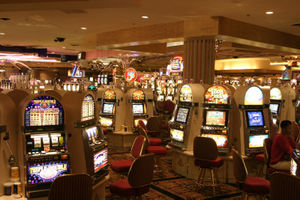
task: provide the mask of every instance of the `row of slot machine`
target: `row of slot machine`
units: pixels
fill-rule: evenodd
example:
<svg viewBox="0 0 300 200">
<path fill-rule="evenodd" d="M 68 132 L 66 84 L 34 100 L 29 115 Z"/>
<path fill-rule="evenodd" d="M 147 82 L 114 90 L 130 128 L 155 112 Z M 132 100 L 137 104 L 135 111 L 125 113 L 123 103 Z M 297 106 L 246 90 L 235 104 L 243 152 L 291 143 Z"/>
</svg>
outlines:
<svg viewBox="0 0 300 200">
<path fill-rule="evenodd" d="M 209 137 L 215 140 L 220 153 L 228 154 L 232 146 L 236 147 L 242 154 L 249 155 L 263 152 L 263 143 L 264 139 L 269 137 L 270 123 L 279 124 L 281 120 L 295 120 L 295 94 L 292 88 L 288 86 L 274 87 L 246 86 L 241 86 L 236 89 L 229 85 L 213 85 L 213 86 L 197 84 L 187 84 L 182 86 L 177 97 L 177 104 L 172 117 L 169 123 L 171 140 L 170 145 L 185 151 L 189 151 L 193 150 L 193 139 L 197 136 Z"/>
<path fill-rule="evenodd" d="M 35 94 L 28 90 L 13 90 L 0 93 L 1 120 L 1 124 L 6 127 L 6 131 L 10 133 L 9 142 L 12 150 L 16 156 L 18 165 L 20 169 L 20 178 L 26 197 L 30 198 L 47 196 L 52 182 L 58 177 L 64 174 L 75 173 L 85 173 L 91 175 L 95 184 L 103 180 L 108 173 L 107 144 L 102 134 L 101 128 L 97 122 L 95 94 L 91 92 L 70 92 L 49 90 Z M 8 180 L 9 166 L 4 156 L 1 160 L 0 169 L 1 183 Z M 0 194 L 4 193 L 0 189 Z"/>
<path fill-rule="evenodd" d="M 120 131 L 122 126 L 126 126 L 129 130 L 134 131 L 138 126 L 138 121 L 141 120 L 147 125 L 147 118 L 153 116 L 153 93 L 151 89 L 142 89 L 132 88 L 125 92 L 118 88 L 110 89 L 103 88 L 99 90 L 100 94 L 98 100 L 101 104 L 99 114 L 100 112 L 100 117 L 99 121 L 102 127 L 109 130 L 116 131 Z"/>
</svg>

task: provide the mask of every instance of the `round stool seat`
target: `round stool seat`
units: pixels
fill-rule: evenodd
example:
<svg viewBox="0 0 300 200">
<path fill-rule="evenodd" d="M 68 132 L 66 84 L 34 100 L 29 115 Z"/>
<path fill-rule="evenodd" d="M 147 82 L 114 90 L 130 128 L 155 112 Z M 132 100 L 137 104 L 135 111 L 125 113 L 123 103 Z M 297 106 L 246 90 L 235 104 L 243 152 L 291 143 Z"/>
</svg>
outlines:
<svg viewBox="0 0 300 200">
<path fill-rule="evenodd" d="M 156 155 L 165 155 L 167 152 L 166 148 L 161 146 L 148 146 L 147 151 L 148 153 L 152 153 Z"/>
<path fill-rule="evenodd" d="M 162 142 L 163 141 L 159 138 L 149 138 L 149 145 L 152 146 L 159 146 Z"/>
<path fill-rule="evenodd" d="M 205 160 L 195 159 L 194 163 L 196 166 L 200 166 L 202 168 L 217 168 L 222 166 L 224 162 L 225 161 L 221 158 L 219 157 L 218 156 L 216 160 Z"/>
<path fill-rule="evenodd" d="M 248 193 L 265 194 L 269 193 L 270 191 L 270 182 L 267 180 L 263 178 L 259 177 L 247 177 L 244 183 L 243 184 L 243 190 Z"/>
<path fill-rule="evenodd" d="M 255 160 L 261 162 L 265 163 L 263 162 L 265 162 L 265 157 L 263 153 L 262 154 L 258 154 L 255 156 Z"/>
<path fill-rule="evenodd" d="M 118 160 L 120 161 L 115 161 L 111 162 L 111 168 L 113 171 L 120 172 L 128 172 L 133 162 L 133 160 Z"/>
</svg>

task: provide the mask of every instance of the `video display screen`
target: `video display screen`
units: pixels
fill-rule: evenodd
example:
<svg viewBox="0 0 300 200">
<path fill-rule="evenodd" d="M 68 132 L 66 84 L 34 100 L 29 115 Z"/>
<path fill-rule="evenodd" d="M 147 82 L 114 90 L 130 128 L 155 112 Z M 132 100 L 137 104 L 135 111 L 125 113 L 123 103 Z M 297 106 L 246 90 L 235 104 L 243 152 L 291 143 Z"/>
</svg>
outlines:
<svg viewBox="0 0 300 200">
<path fill-rule="evenodd" d="M 176 119 L 177 122 L 186 123 L 187 121 L 187 120 L 189 113 L 189 108 L 179 107 L 177 112 Z"/>
<path fill-rule="evenodd" d="M 170 132 L 171 139 L 181 142 L 183 142 L 184 138 L 184 131 L 175 129 L 171 129 Z"/>
<path fill-rule="evenodd" d="M 292 175 L 296 176 L 297 172 L 297 166 L 298 168 L 297 163 L 294 159 L 293 157 L 291 160 L 290 171 L 291 175 Z"/>
<path fill-rule="evenodd" d="M 132 104 L 133 114 L 144 114 L 144 105 L 141 103 L 134 103 Z"/>
<path fill-rule="evenodd" d="M 95 127 L 92 127 L 85 129 L 85 131 L 88 137 L 89 143 L 90 144 L 95 144 L 98 139 L 99 139 L 98 129 L 95 125 Z"/>
<path fill-rule="evenodd" d="M 58 177 L 64 174 L 68 174 L 70 173 L 69 169 L 69 165 L 68 161 L 52 161 L 54 162 L 49 162 L 37 163 L 28 165 L 27 170 L 27 183 L 30 184 L 45 183 L 52 182 Z"/>
<path fill-rule="evenodd" d="M 103 103 L 103 107 L 102 112 L 106 114 L 113 114 L 114 103 L 109 103 L 105 102 L 107 103 Z"/>
<path fill-rule="evenodd" d="M 264 141 L 267 137 L 268 139 L 268 135 L 251 135 L 253 136 L 249 136 L 249 148 L 262 148 L 263 146 Z"/>
<path fill-rule="evenodd" d="M 279 104 L 270 103 L 269 108 L 272 114 L 276 114 L 277 116 L 279 108 Z"/>
<path fill-rule="evenodd" d="M 107 149 L 103 149 L 103 150 L 95 154 L 94 155 L 94 173 L 97 173 L 98 172 L 108 164 L 108 153 Z"/>
<path fill-rule="evenodd" d="M 228 136 L 224 135 L 208 134 L 201 134 L 202 137 L 207 137 L 211 138 L 216 142 L 217 146 L 217 147 L 221 148 L 219 147 L 227 147 L 228 141 Z"/>
<path fill-rule="evenodd" d="M 262 111 L 247 111 L 246 113 L 248 122 L 248 126 L 251 127 L 260 127 L 264 126 L 264 120 Z"/>
<path fill-rule="evenodd" d="M 226 118 L 226 112 L 224 111 L 206 111 L 206 118 L 205 125 L 220 126 L 225 126 Z"/>
</svg>

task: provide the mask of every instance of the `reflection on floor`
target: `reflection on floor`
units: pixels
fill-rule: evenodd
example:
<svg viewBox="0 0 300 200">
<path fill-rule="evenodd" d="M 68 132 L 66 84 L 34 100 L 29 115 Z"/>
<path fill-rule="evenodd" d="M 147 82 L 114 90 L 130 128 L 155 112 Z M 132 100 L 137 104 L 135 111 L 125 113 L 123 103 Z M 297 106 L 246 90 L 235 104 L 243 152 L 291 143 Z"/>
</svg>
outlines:
<svg viewBox="0 0 300 200">
<path fill-rule="evenodd" d="M 202 187 L 197 193 L 195 190 L 195 181 L 191 179 L 188 179 L 175 173 L 172 169 L 171 156 L 171 152 L 168 152 L 168 154 L 161 158 L 161 162 L 162 172 L 154 175 L 153 182 L 152 182 L 150 191 L 147 194 L 143 195 L 143 199 L 156 199 L 167 200 L 171 199 L 182 200 L 208 200 L 219 199 L 236 200 L 241 199 L 241 192 L 235 187 L 231 185 L 223 184 L 213 190 L 213 188 L 208 186 Z M 123 149 L 119 150 L 113 149 L 109 149 L 109 161 L 125 159 L 130 158 L 129 149 Z M 117 195 L 111 194 L 109 190 L 109 184 L 114 181 L 121 179 L 121 175 L 118 174 L 110 170 L 110 179 L 107 185 L 106 190 L 106 200 L 115 200 L 120 199 Z"/>
</svg>

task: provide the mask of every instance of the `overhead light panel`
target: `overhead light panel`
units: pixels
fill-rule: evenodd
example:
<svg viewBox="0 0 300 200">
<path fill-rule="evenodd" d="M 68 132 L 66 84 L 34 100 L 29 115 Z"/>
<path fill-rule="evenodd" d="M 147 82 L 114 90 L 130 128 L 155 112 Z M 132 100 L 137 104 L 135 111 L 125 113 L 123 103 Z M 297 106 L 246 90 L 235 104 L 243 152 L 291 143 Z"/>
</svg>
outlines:
<svg viewBox="0 0 300 200">
<path fill-rule="evenodd" d="M 0 35 L 5 35 L 5 33 L 1 32 L 0 31 Z"/>
<path fill-rule="evenodd" d="M 184 41 L 179 41 L 175 42 L 169 42 L 167 43 L 167 47 L 181 46 L 185 45 L 184 44 Z"/>
<path fill-rule="evenodd" d="M 140 16 L 142 17 L 140 18 L 147 19 L 150 17 L 145 15 L 144 16 Z"/>
<path fill-rule="evenodd" d="M 272 11 L 266 11 L 265 14 L 270 15 L 274 14 L 274 12 Z"/>
<path fill-rule="evenodd" d="M 82 30 L 87 30 L 87 27 L 81 27 Z"/>
</svg>

